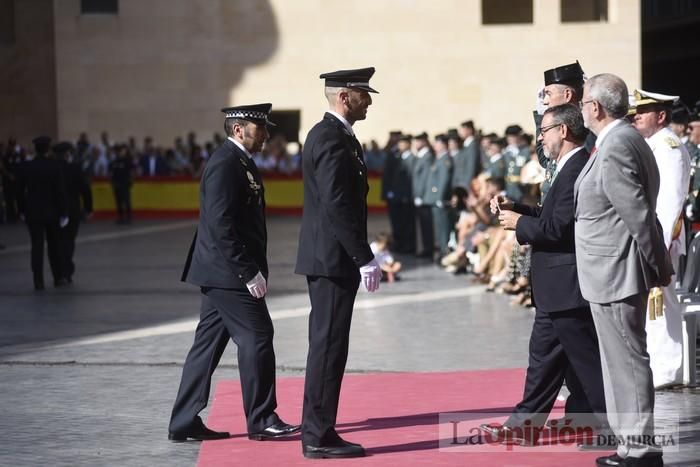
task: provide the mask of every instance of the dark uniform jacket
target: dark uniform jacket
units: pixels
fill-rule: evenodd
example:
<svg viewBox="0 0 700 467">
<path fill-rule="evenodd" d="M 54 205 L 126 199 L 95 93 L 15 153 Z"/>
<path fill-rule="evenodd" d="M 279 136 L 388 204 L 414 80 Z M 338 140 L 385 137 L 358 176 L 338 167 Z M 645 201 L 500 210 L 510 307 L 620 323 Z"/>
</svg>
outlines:
<svg viewBox="0 0 700 467">
<path fill-rule="evenodd" d="M 194 237 L 182 276 L 182 280 L 196 285 L 208 287 L 242 289 L 260 271 L 265 278 L 269 277 L 266 255 L 267 239 L 264 192 L 261 177 L 253 161 L 228 138 L 209 158 L 200 183 L 200 214 L 197 232 Z"/>
<path fill-rule="evenodd" d="M 401 152 L 393 152 L 388 155 L 383 176 L 382 185 L 382 199 L 392 203 L 413 204 L 414 200 L 412 187 L 413 169 L 414 161 L 415 157 L 412 153 L 404 159 Z"/>
<path fill-rule="evenodd" d="M 81 167 L 78 163 L 63 161 L 62 165 L 66 189 L 67 199 L 68 216 L 73 219 L 77 219 L 82 217 L 83 212 L 92 212 L 92 196 L 90 184 Z"/>
<path fill-rule="evenodd" d="M 68 216 L 66 190 L 60 161 L 41 156 L 25 162 L 19 167 L 18 188 L 18 205 L 20 214 L 24 214 L 26 222 L 49 222 L 58 221 L 60 217 Z"/>
<path fill-rule="evenodd" d="M 295 273 L 302 275 L 351 278 L 359 276 L 359 268 L 372 260 L 374 256 L 367 241 L 367 206 L 366 197 L 369 189 L 361 145 L 339 120 L 327 112 L 323 119 L 313 127 L 307 136 L 302 153 L 302 165 L 304 192 L 304 205 Z"/>
<path fill-rule="evenodd" d="M 556 177 L 542 206 L 537 208 L 515 203 L 514 211 L 524 215 L 518 221 L 516 228 L 516 236 L 519 244 L 532 244 L 531 275 L 533 302 L 537 308 L 547 312 L 563 311 L 587 306 L 588 302 L 581 295 L 577 272 L 574 233 L 574 184 L 579 174 L 588 160 L 589 152 L 583 147 L 571 157 Z"/>
</svg>

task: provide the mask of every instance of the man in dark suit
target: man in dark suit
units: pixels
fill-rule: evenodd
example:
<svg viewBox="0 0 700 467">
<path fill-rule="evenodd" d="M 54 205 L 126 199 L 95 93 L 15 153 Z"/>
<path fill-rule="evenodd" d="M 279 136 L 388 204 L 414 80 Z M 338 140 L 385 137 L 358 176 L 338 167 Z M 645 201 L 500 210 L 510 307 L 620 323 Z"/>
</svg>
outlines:
<svg viewBox="0 0 700 467">
<path fill-rule="evenodd" d="M 146 137 L 144 145 L 144 151 L 139 160 L 140 175 L 145 177 L 164 176 L 169 174 L 169 167 L 164 157 L 153 147 L 151 137 Z"/>
<path fill-rule="evenodd" d="M 271 103 L 227 108 L 222 110 L 226 115 L 224 127 L 228 137 L 209 159 L 200 183 L 200 216 L 198 228 L 191 246 L 182 277 L 183 281 L 199 286 L 202 294 L 201 313 L 193 344 L 184 364 L 181 382 L 169 426 L 169 439 L 175 441 L 220 439 L 229 437 L 229 433 L 212 431 L 205 426 L 198 414 L 207 404 L 212 375 L 229 340 L 233 339 L 238 347 L 238 360 L 244 408 L 249 439 L 264 440 L 282 437 L 299 431 L 299 427 L 284 423 L 276 414 L 275 361 L 273 346 L 273 325 L 264 299 L 267 289 L 268 266 L 266 256 L 267 238 L 263 182 L 250 154 L 258 152 L 269 135 L 267 129 Z"/>
<path fill-rule="evenodd" d="M 566 104 L 549 108 L 544 115 L 539 138 L 548 157 L 557 162 L 557 171 L 549 194 L 541 207 L 534 208 L 517 203 L 503 197 L 495 197 L 491 202 L 492 213 L 500 212 L 499 219 L 504 229 L 515 230 L 518 243 L 532 245 L 531 280 L 536 314 L 530 340 L 529 362 L 523 398 L 503 426 L 483 425 L 482 429 L 506 441 L 521 444 L 535 444 L 541 428 L 554 404 L 569 366 L 573 369 L 576 384 L 581 386 L 591 409 L 598 417 L 581 417 L 577 422 L 593 428 L 605 425 L 606 411 L 598 343 L 589 305 L 581 295 L 576 267 L 574 232 L 574 182 L 589 158 L 583 144 L 587 133 L 578 106 Z M 533 427 L 530 431 L 522 429 L 526 426 Z"/>
<path fill-rule="evenodd" d="M 79 163 L 73 161 L 73 145 L 68 142 L 63 142 L 53 146 L 53 151 L 56 158 L 62 165 L 67 197 L 68 223 L 60 232 L 60 237 L 63 271 L 62 276 L 68 283 L 72 283 L 72 277 L 75 271 L 73 259 L 75 248 L 75 241 L 83 215 L 89 216 L 92 211 L 92 196 L 90 184 Z"/>
<path fill-rule="evenodd" d="M 295 273 L 306 275 L 312 308 L 309 319 L 309 351 L 307 360 L 302 427 L 302 451 L 306 458 L 360 457 L 365 454 L 362 446 L 344 441 L 335 430 L 340 388 L 348 353 L 349 335 L 354 302 L 360 281 L 370 293 L 378 288 L 381 272 L 367 241 L 367 172 L 361 146 L 354 134 L 352 126 L 356 121 L 365 119 L 368 107 L 372 102 L 369 92 L 377 93 L 368 85 L 375 68 L 364 68 L 323 74 L 319 77 L 325 80 L 325 92 L 330 108 L 321 121 L 312 128 L 305 141 L 302 157 L 304 192 L 304 206 Z"/>
<path fill-rule="evenodd" d="M 31 261 L 35 290 L 44 290 L 43 262 L 44 254 L 44 241 L 46 241 L 50 266 L 54 280 L 54 285 L 58 287 L 67 284 L 62 273 L 59 230 L 67 224 L 67 201 L 64 180 L 61 167 L 58 161 L 48 157 L 51 139 L 43 136 L 34 139 L 35 157 L 21 165 L 18 180 L 18 205 L 20 217 L 24 219 L 27 224 L 31 239 Z"/>
</svg>

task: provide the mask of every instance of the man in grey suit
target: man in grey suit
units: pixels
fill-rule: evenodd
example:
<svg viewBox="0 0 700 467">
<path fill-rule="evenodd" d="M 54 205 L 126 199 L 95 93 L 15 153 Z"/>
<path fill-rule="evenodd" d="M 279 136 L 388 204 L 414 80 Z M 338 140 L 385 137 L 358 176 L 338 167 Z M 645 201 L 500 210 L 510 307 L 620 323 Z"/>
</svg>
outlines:
<svg viewBox="0 0 700 467">
<path fill-rule="evenodd" d="M 659 188 L 659 172 L 650 149 L 642 136 L 623 120 L 628 110 L 628 90 L 623 80 L 612 74 L 600 74 L 586 81 L 581 106 L 585 124 L 597 137 L 596 146 L 576 182 L 574 189 L 576 258 L 581 291 L 584 298 L 590 302 L 599 342 L 606 404 L 611 428 L 620 441 L 615 455 L 597 459 L 597 464 L 603 466 L 663 466 L 661 450 L 653 444 L 654 389 L 649 357 L 646 348 L 645 316 L 649 288 L 668 285 L 672 274 L 671 263 L 656 216 L 656 201 Z"/>
</svg>

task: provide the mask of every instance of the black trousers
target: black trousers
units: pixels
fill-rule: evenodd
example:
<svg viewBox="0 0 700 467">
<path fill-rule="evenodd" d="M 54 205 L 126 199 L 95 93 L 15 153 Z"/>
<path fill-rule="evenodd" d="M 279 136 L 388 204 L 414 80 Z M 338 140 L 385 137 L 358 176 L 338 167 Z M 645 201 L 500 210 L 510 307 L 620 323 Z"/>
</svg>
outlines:
<svg viewBox="0 0 700 467">
<path fill-rule="evenodd" d="M 595 328 L 590 310 L 586 307 L 577 309 L 549 313 L 537 309 L 529 346 L 529 361 L 523 398 L 518 404 L 505 424 L 509 426 L 522 425 L 526 418 L 530 419 L 533 427 L 543 425 L 552 408 L 564 380 L 567 368 L 572 368 L 569 384 L 579 384 L 588 401 L 588 405 L 593 413 L 597 415 L 596 420 L 601 426 L 606 420 L 606 410 L 599 350 Z M 539 414 L 533 418 L 525 414 Z"/>
<path fill-rule="evenodd" d="M 312 309 L 309 318 L 309 350 L 307 359 L 302 419 L 302 439 L 304 443 L 318 446 L 330 442 L 336 437 L 335 426 L 341 385 L 348 354 L 350 327 L 354 303 L 360 281 L 359 272 L 356 278 L 334 278 L 308 275 L 307 280 Z"/>
<path fill-rule="evenodd" d="M 432 208 L 432 216 L 435 230 L 435 234 L 440 252 L 441 257 L 448 253 L 448 245 L 451 231 L 450 214 L 449 208 L 433 206 Z"/>
<path fill-rule="evenodd" d="M 434 251 L 434 231 L 432 211 L 431 206 L 418 206 L 416 210 L 421 236 L 422 251 L 421 254 L 432 258 Z"/>
<path fill-rule="evenodd" d="M 131 221 L 132 216 L 130 192 L 131 186 L 128 184 L 120 184 L 114 183 L 113 186 L 115 201 L 119 221 Z"/>
<path fill-rule="evenodd" d="M 249 434 L 261 431 L 279 420 L 276 414 L 275 359 L 273 347 L 273 325 L 264 299 L 256 299 L 245 289 L 219 289 L 202 287 L 202 297 L 200 321 L 197 327 L 193 345 L 187 356 L 183 369 L 181 382 L 173 409 L 169 427 L 170 432 L 184 432 L 197 422 L 198 413 L 207 406 L 211 385 L 211 377 L 230 339 L 238 345 L 238 362 L 244 409 Z"/>
<path fill-rule="evenodd" d="M 60 247 L 62 258 L 62 277 L 71 278 L 75 271 L 75 266 L 73 260 L 75 248 L 75 240 L 77 236 L 80 224 L 80 217 L 70 217 L 68 223 L 64 228 L 60 229 Z"/>
<path fill-rule="evenodd" d="M 412 202 L 406 202 L 390 201 L 388 204 L 389 215 L 394 243 L 393 250 L 398 253 L 406 253 L 413 254 L 416 250 L 416 233 L 415 208 Z"/>
<path fill-rule="evenodd" d="M 31 267 L 33 274 L 33 279 L 35 287 L 44 286 L 43 264 L 44 254 L 44 242 L 46 241 L 48 252 L 49 264 L 55 282 L 62 277 L 62 259 L 60 249 L 60 236 L 58 220 L 46 222 L 42 221 L 28 221 L 27 224 L 30 235 L 31 245 Z"/>
</svg>

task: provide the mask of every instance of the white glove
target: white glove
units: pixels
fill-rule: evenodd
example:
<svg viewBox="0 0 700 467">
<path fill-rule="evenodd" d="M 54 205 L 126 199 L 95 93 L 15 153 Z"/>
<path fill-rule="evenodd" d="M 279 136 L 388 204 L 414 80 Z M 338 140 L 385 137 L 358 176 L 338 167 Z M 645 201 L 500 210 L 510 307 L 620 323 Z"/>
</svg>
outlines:
<svg viewBox="0 0 700 467">
<path fill-rule="evenodd" d="M 538 92 L 537 95 L 535 107 L 537 112 L 539 115 L 543 115 L 547 108 L 547 106 L 544 102 L 544 95 L 545 97 L 544 91 L 545 87 L 541 87 Z"/>
<path fill-rule="evenodd" d="M 436 207 L 441 208 L 445 205 L 444 204 L 442 200 L 438 200 L 437 202 L 436 200 Z"/>
<path fill-rule="evenodd" d="M 368 292 L 373 292 L 378 289 L 381 277 L 381 269 L 375 258 L 368 263 L 360 268 L 359 269 L 361 276 L 361 280 L 365 287 Z"/>
<path fill-rule="evenodd" d="M 420 197 L 416 197 L 414 200 L 414 205 L 418 207 L 422 205 L 423 203 L 422 199 Z"/>
<path fill-rule="evenodd" d="M 393 199 L 394 197 L 395 196 L 393 191 L 389 191 L 388 193 L 387 191 L 387 199 Z"/>
<path fill-rule="evenodd" d="M 59 224 L 60 228 L 64 228 L 68 223 L 69 222 L 69 218 L 67 216 L 63 216 L 59 218 Z"/>
<path fill-rule="evenodd" d="M 266 281 L 263 275 L 259 271 L 254 278 L 246 284 L 249 291 L 252 296 L 259 299 L 264 297 L 267 291 L 267 286 Z"/>
</svg>

